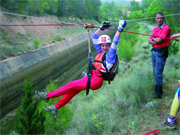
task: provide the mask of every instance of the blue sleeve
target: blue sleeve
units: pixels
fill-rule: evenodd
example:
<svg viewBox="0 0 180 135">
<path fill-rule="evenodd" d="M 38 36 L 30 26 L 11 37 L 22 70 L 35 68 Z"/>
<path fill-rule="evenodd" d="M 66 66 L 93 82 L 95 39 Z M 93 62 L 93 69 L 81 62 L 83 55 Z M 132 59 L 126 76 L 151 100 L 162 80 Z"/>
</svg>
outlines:
<svg viewBox="0 0 180 135">
<path fill-rule="evenodd" d="M 97 52 L 97 54 L 101 52 L 101 48 L 99 44 L 98 45 L 98 41 L 99 35 L 98 35 L 94 33 L 92 36 L 92 40 L 95 48 L 96 48 Z"/>
<path fill-rule="evenodd" d="M 113 42 L 107 54 L 106 55 L 106 61 L 111 64 L 114 64 L 116 60 L 117 48 L 117 47 L 120 37 L 114 37 Z"/>
</svg>

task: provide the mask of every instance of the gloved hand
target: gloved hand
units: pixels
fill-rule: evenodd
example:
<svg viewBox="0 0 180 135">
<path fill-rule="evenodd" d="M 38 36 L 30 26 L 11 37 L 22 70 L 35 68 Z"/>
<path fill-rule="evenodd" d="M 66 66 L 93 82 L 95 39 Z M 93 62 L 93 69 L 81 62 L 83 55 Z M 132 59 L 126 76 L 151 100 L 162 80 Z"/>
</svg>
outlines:
<svg viewBox="0 0 180 135">
<path fill-rule="evenodd" d="M 119 22 L 118 31 L 121 32 L 123 31 L 125 26 L 127 25 L 126 20 L 120 20 Z"/>
<path fill-rule="evenodd" d="M 107 21 L 103 22 L 102 26 L 100 28 L 103 32 L 104 28 L 109 28 L 111 25 L 110 21 Z"/>
</svg>

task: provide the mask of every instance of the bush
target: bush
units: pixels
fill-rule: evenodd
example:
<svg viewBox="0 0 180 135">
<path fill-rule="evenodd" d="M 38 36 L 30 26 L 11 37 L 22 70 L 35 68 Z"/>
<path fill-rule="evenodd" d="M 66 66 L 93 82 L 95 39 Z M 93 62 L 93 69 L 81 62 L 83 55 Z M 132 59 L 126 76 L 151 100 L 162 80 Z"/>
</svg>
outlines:
<svg viewBox="0 0 180 135">
<path fill-rule="evenodd" d="M 55 37 L 55 41 L 59 41 L 63 39 L 62 38 L 60 35 L 56 35 Z"/>
<path fill-rule="evenodd" d="M 28 77 L 24 83 L 24 89 L 25 95 L 23 99 L 22 100 L 22 107 L 17 111 L 16 115 L 18 119 L 17 129 L 18 133 L 25 135 L 30 134 L 43 134 L 45 130 L 44 125 L 45 118 L 43 114 L 38 108 L 38 100 L 34 100 L 33 97 L 34 90 L 33 92 L 32 88 L 32 84 L 29 79 Z"/>
<path fill-rule="evenodd" d="M 136 36 L 128 33 L 123 33 L 122 37 L 120 38 L 123 39 L 119 41 L 117 53 L 119 57 L 120 60 L 129 61 L 131 60 L 135 53 L 135 46 L 134 48 L 136 41 L 135 43 L 136 39 Z"/>
<path fill-rule="evenodd" d="M 176 54 L 180 49 L 180 47 L 178 43 L 176 42 L 178 41 L 171 41 L 168 51 L 169 53 L 169 55 L 174 54 Z"/>
<path fill-rule="evenodd" d="M 33 47 L 37 49 L 38 48 L 40 43 L 38 39 L 35 39 L 33 42 Z"/>
</svg>

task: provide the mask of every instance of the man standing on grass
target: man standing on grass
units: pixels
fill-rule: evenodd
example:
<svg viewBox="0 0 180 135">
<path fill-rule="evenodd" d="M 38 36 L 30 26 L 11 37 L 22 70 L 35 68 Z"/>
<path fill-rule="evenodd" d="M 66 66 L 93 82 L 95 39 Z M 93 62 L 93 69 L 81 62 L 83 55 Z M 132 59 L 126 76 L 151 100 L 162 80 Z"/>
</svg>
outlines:
<svg viewBox="0 0 180 135">
<path fill-rule="evenodd" d="M 162 78 L 163 70 L 165 65 L 166 59 L 168 56 L 168 47 L 170 43 L 171 30 L 170 30 L 169 26 L 164 23 L 164 14 L 160 12 L 159 11 L 156 15 L 156 18 L 155 18 L 158 25 L 154 28 L 152 33 L 148 40 L 149 44 L 152 44 L 152 55 L 153 73 L 156 81 L 155 88 L 155 94 L 154 98 L 162 98 L 163 92 L 162 88 L 163 82 L 163 76 Z"/>
</svg>

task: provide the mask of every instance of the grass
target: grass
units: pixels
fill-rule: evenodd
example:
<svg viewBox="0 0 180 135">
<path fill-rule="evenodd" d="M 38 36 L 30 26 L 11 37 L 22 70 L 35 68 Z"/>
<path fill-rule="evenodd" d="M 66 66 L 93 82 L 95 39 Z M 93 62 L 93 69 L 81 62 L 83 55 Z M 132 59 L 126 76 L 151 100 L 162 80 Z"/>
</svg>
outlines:
<svg viewBox="0 0 180 135">
<path fill-rule="evenodd" d="M 172 131 L 165 131 L 159 124 L 164 121 L 167 117 L 169 112 L 172 100 L 173 100 L 177 85 L 177 81 L 179 78 L 180 71 L 178 70 L 180 67 L 179 60 L 178 60 L 180 53 L 172 54 L 168 57 L 165 68 L 164 73 L 164 95 L 162 99 L 158 100 L 153 99 L 154 87 L 154 82 L 155 82 L 152 71 L 151 55 L 150 52 L 151 48 L 147 42 L 148 37 L 138 36 L 136 42 L 133 46 L 136 50 L 133 56 L 130 61 L 121 61 L 120 64 L 119 74 L 118 75 L 113 82 L 109 86 L 108 82 L 104 82 L 104 85 L 99 90 L 95 91 L 90 91 L 89 95 L 85 97 L 85 90 L 73 98 L 71 102 L 61 109 L 62 110 L 58 113 L 58 117 L 59 118 L 55 119 L 48 114 L 46 115 L 47 119 L 47 133 L 51 133 L 56 134 L 58 130 L 60 133 L 73 135 L 82 134 L 97 134 L 105 135 L 109 134 L 118 135 L 141 135 L 149 132 L 156 129 L 162 129 L 161 135 L 178 135 L 178 130 Z M 50 91 L 59 88 L 51 82 L 47 87 L 48 91 Z M 143 26 L 141 24 L 138 28 L 139 32 L 146 33 L 147 29 Z M 49 104 L 57 102 L 60 99 L 54 99 L 56 100 L 51 100 Z M 67 127 L 62 130 L 61 127 L 64 123 Z"/>
<path fill-rule="evenodd" d="M 179 57 L 178 53 L 170 56 L 167 61 L 164 73 L 165 74 L 164 81 L 164 97 L 160 100 L 156 100 L 152 99 L 154 91 L 154 80 L 152 72 L 151 57 L 150 53 L 151 48 L 147 42 L 148 37 L 138 37 L 138 42 L 133 46 L 136 48 L 136 52 L 133 57 L 131 61 L 129 61 L 130 66 L 128 70 L 124 73 L 122 72 L 121 65 L 119 76 L 115 78 L 115 79 L 110 86 L 106 82 L 103 87 L 96 91 L 91 91 L 89 96 L 85 98 L 85 95 L 76 96 L 72 101 L 71 107 L 74 109 L 74 116 L 70 125 L 69 130 L 66 131 L 65 134 L 122 134 L 139 135 L 147 133 L 158 128 L 163 129 L 159 124 L 164 121 L 168 114 L 170 109 L 170 105 L 174 97 L 177 79 L 179 72 L 178 57 Z M 164 131 L 160 134 L 178 134 L 178 130 L 168 132 Z M 140 26 L 139 31 L 140 29 L 142 33 L 147 31 L 144 26 Z M 169 86 L 171 82 L 175 83 L 172 88 Z M 152 105 L 148 107 L 148 103 Z M 123 64 L 126 65 L 126 62 Z"/>
</svg>

